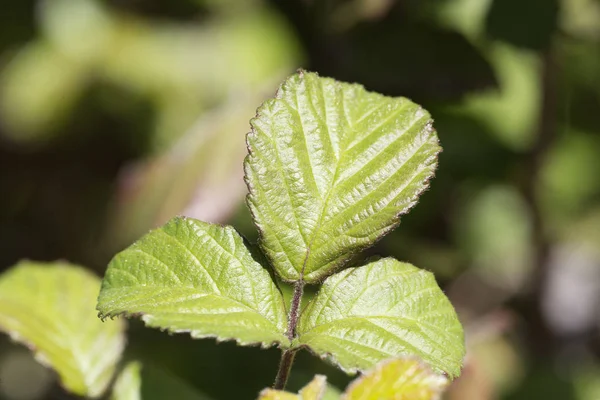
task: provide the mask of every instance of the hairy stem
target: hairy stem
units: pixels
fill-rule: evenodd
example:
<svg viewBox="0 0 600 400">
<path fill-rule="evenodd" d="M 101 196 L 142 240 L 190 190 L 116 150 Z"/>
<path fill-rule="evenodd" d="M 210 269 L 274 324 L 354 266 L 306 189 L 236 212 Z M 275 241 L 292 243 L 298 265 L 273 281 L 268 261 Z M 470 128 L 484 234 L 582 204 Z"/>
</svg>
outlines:
<svg viewBox="0 0 600 400">
<path fill-rule="evenodd" d="M 289 313 L 288 321 L 288 325 L 286 334 L 289 339 L 292 340 L 296 337 L 296 329 L 298 321 L 301 302 L 302 297 L 305 284 L 303 280 L 300 280 L 295 283 L 293 296 Z"/>
<path fill-rule="evenodd" d="M 297 349 L 288 349 L 283 351 L 279 366 L 278 372 L 273 386 L 274 389 L 281 390 L 285 389 L 287 382 L 291 369 L 295 356 Z"/>
<path fill-rule="evenodd" d="M 293 297 L 291 303 L 288 319 L 288 324 L 286 334 L 289 340 L 292 341 L 296 336 L 296 329 L 298 321 L 301 301 L 305 284 L 303 280 L 300 280 L 295 283 L 294 288 Z M 283 390 L 286 386 L 297 349 L 287 349 L 283 351 L 274 385 L 274 389 Z"/>
</svg>

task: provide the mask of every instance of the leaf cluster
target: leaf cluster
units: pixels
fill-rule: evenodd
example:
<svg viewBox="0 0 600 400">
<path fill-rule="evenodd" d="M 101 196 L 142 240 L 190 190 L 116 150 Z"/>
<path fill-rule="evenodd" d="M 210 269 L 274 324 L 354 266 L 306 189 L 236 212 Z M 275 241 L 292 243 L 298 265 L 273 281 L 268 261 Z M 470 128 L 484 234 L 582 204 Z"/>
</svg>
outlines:
<svg viewBox="0 0 600 400">
<path fill-rule="evenodd" d="M 269 266 L 234 229 L 179 216 L 150 233 L 120 253 L 109 263 L 97 305 L 102 317 L 121 315 L 138 316 L 149 326 L 173 332 L 189 332 L 193 338 L 213 337 L 219 340 L 235 340 L 239 345 L 259 344 L 263 347 L 277 345 L 286 353 L 305 347 L 348 372 L 362 371 L 389 357 L 416 356 L 452 378 L 459 375 L 464 354 L 463 331 L 453 308 L 430 273 L 394 259 L 381 259 L 356 267 L 343 269 L 360 253 L 398 225 L 400 216 L 414 206 L 434 172 L 440 147 L 429 113 L 406 98 L 392 98 L 367 91 L 360 85 L 343 83 L 301 70 L 283 82 L 275 97 L 264 102 L 251 122 L 252 130 L 247 137 L 248 155 L 243 166 L 249 191 L 247 202 L 260 235 L 259 244 Z M 304 284 L 322 284 L 316 296 L 304 307 L 299 304 Z M 286 306 L 277 281 L 292 282 L 296 288 L 291 304 Z M 274 281 L 267 268 L 274 270 Z"/>
<path fill-rule="evenodd" d="M 296 396 L 282 391 L 297 351 L 305 348 L 349 373 L 374 369 L 349 387 L 343 399 L 389 398 L 399 392 L 408 398 L 432 399 L 440 393 L 447 379 L 459 376 L 464 355 L 463 330 L 454 310 L 431 273 L 388 257 L 361 264 L 348 265 L 365 249 L 399 224 L 399 217 L 414 206 L 435 171 L 440 146 L 428 112 L 406 98 L 392 98 L 369 92 L 359 85 L 343 83 L 300 70 L 284 82 L 275 96 L 260 107 L 247 137 L 248 153 L 244 166 L 248 205 L 260 234 L 259 249 L 252 246 L 232 227 L 212 224 L 186 217 L 176 217 L 163 226 L 152 231 L 112 258 L 102 282 L 80 267 L 64 263 L 47 264 L 24 261 L 0 278 L 0 328 L 33 349 L 38 360 L 57 371 L 64 387 L 72 393 L 88 397 L 104 396 L 113 381 L 112 400 L 140 398 L 140 364 L 132 361 L 115 378 L 124 345 L 124 324 L 121 320 L 102 322 L 93 315 L 95 306 L 103 319 L 122 315 L 141 318 L 146 325 L 174 333 L 187 332 L 194 338 L 214 338 L 219 341 L 234 340 L 240 345 L 278 346 L 283 354 L 275 389 L 262 392 L 261 399 L 322 399 L 326 385 L 324 377 L 318 377 Z M 295 286 L 290 304 L 286 304 L 280 286 L 284 280 Z M 319 285 L 318 292 L 302 305 L 304 285 Z"/>
</svg>

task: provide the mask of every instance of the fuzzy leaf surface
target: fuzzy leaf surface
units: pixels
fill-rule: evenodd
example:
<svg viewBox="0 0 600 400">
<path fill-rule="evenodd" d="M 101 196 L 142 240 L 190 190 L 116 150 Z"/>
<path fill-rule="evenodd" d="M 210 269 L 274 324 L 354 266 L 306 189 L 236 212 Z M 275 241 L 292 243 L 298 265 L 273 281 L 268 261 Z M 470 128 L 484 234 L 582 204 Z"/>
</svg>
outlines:
<svg viewBox="0 0 600 400">
<path fill-rule="evenodd" d="M 293 345 L 297 346 L 306 345 L 317 354 L 332 361 L 348 373 L 368 369 L 384 359 L 402 356 L 418 356 L 439 372 L 445 372 L 451 377 L 459 376 L 465 351 L 463 330 L 452 305 L 437 284 L 432 273 L 387 257 L 360 267 L 347 269 L 328 278 L 315 297 L 302 312 L 297 331 L 299 336 Z"/>
<path fill-rule="evenodd" d="M 268 100 L 257 110 L 257 115 L 251 122 L 252 130 L 247 139 L 249 154 L 245 161 L 245 177 L 249 190 L 248 203 L 261 236 L 261 245 L 271 260 L 276 271 L 285 281 L 303 280 L 314 284 L 333 272 L 360 250 L 370 246 L 399 223 L 399 216 L 414 206 L 434 172 L 440 147 L 430 116 L 423 108 L 405 98 L 392 98 L 366 91 L 361 85 L 344 83 L 300 70 L 284 82 L 273 99 Z"/>
<path fill-rule="evenodd" d="M 15 341 L 23 343 L 34 351 L 36 359 L 43 364 L 52 368 L 58 373 L 62 385 L 69 391 L 77 395 L 91 398 L 100 396 L 105 390 L 113 375 L 124 346 L 124 321 L 108 321 L 104 323 L 98 319 L 95 309 L 96 295 L 100 287 L 100 279 L 81 267 L 61 262 L 49 263 L 22 261 L 0 277 L 0 329 L 10 335 Z"/>
<path fill-rule="evenodd" d="M 347 389 L 341 400 L 375 400 L 384 399 L 407 400 L 438 400 L 448 384 L 447 378 L 442 375 L 436 374 L 426 365 L 417 358 L 410 358 L 392 359 L 381 362 L 373 369 L 354 381 Z"/>
<path fill-rule="evenodd" d="M 122 314 L 129 316 L 140 316 L 146 325 L 174 332 L 189 332 L 193 338 L 213 337 L 219 340 L 236 340 L 239 345 L 260 344 L 265 347 L 278 343 L 285 347 L 289 342 L 284 334 L 286 327 L 286 316 L 282 295 L 273 282 L 269 274 L 252 256 L 241 236 L 232 228 L 208 223 L 185 217 L 176 217 L 162 227 L 152 231 L 113 258 L 109 265 L 103 281 L 97 307 L 102 317 L 116 316 Z"/>
<path fill-rule="evenodd" d="M 111 400 L 141 400 L 141 364 L 138 362 L 129 362 L 119 375 L 113 387 L 111 398 Z"/>
</svg>

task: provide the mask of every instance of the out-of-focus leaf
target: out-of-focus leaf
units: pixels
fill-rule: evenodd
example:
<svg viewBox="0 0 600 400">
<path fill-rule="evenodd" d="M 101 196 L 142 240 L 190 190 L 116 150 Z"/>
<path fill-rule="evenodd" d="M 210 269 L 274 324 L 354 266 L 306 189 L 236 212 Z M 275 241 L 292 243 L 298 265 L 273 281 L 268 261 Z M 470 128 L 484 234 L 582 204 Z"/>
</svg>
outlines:
<svg viewBox="0 0 600 400">
<path fill-rule="evenodd" d="M 570 34 L 580 38 L 600 39 L 600 3 L 596 0 L 561 0 L 560 4 L 561 10 L 561 27 Z"/>
<path fill-rule="evenodd" d="M 45 0 L 40 3 L 41 26 L 44 36 L 58 53 L 63 55 L 73 62 L 92 67 L 104 58 L 106 50 L 112 39 L 114 19 L 98 0 Z"/>
<path fill-rule="evenodd" d="M 290 343 L 285 335 L 287 320 L 282 296 L 271 279 L 269 274 L 252 256 L 241 237 L 233 228 L 210 224 L 190 218 L 177 217 L 164 226 L 149 233 L 131 246 L 115 256 L 107 268 L 98 300 L 98 309 L 103 318 L 123 314 L 130 316 L 140 316 L 146 325 L 174 332 L 189 332 L 193 338 L 213 337 L 219 340 L 234 340 L 241 345 L 261 344 L 265 348 L 277 343 L 285 347 Z"/>
<path fill-rule="evenodd" d="M 600 398 L 600 365 L 596 364 L 590 364 L 588 365 L 583 365 L 577 368 L 573 373 L 573 378 L 575 385 L 575 390 L 577 394 L 577 400 L 594 400 Z"/>
<path fill-rule="evenodd" d="M 327 386 L 326 377 L 322 375 L 316 375 L 311 382 L 304 387 L 299 391 L 298 395 L 283 391 L 268 388 L 263 390 L 259 395 L 259 400 L 322 400 Z"/>
<path fill-rule="evenodd" d="M 542 200 L 548 221 L 554 222 L 556 227 L 565 227 L 574 217 L 578 217 L 582 211 L 586 209 L 600 192 L 600 159 L 598 155 L 600 151 L 600 140 L 597 135 L 589 134 L 570 130 L 568 134 L 559 138 L 548 152 L 541 169 L 538 191 Z"/>
<path fill-rule="evenodd" d="M 518 150 L 527 149 L 535 139 L 536 128 L 538 120 L 541 91 L 539 76 L 540 66 L 539 58 L 531 52 L 500 43 L 486 45 L 486 53 L 492 64 L 498 80 L 499 86 L 497 90 L 489 90 L 467 95 L 464 102 L 460 105 L 454 107 L 458 113 L 469 115 L 483 122 L 500 141 L 509 147 Z M 510 114 L 510 118 L 505 117 Z"/>
<path fill-rule="evenodd" d="M 288 392 L 271 389 L 264 389 L 259 395 L 258 400 L 302 400 L 298 395 Z"/>
<path fill-rule="evenodd" d="M 301 71 L 285 80 L 274 99 L 267 100 L 257 111 L 257 117 L 251 121 L 252 131 L 248 136 L 249 155 L 245 162 L 246 181 L 250 191 L 248 203 L 261 235 L 261 245 L 271 260 L 276 271 L 285 281 L 303 280 L 309 283 L 317 282 L 341 266 L 357 252 L 374 243 L 399 223 L 399 217 L 415 205 L 420 194 L 426 189 L 437 164 L 437 154 L 441 149 L 429 114 L 419 106 L 404 98 L 391 98 L 367 91 L 360 85 L 340 82 Z"/>
<path fill-rule="evenodd" d="M 548 47 L 556 30 L 559 19 L 559 0 L 494 0 L 487 16 L 487 32 L 491 37 L 502 40 L 517 46 L 535 50 L 541 50 Z"/>
<path fill-rule="evenodd" d="M 178 139 L 207 107 L 228 100 L 230 96 L 259 91 L 265 84 L 289 71 L 296 63 L 299 57 L 299 50 L 289 29 L 279 17 L 268 12 L 255 11 L 239 16 L 217 18 L 200 25 L 149 24 L 143 20 L 116 17 L 114 38 L 111 47 L 119 51 L 109 51 L 107 57 L 101 66 L 103 75 L 108 80 L 152 98 L 157 110 L 157 118 L 154 145 L 155 150 L 168 147 Z"/>
<path fill-rule="evenodd" d="M 475 194 L 466 192 L 465 197 L 470 199 L 464 203 L 464 211 L 457 216 L 457 236 L 463 251 L 471 260 L 478 273 L 492 284 L 500 286 L 504 289 L 517 290 L 525 283 L 531 268 L 532 256 L 532 224 L 529 209 L 523 198 L 515 188 L 508 186 L 491 186 Z"/>
<path fill-rule="evenodd" d="M 141 400 L 141 378 L 140 374 L 141 366 L 140 362 L 130 362 L 121 372 L 116 380 L 112 390 L 111 400 Z"/>
<path fill-rule="evenodd" d="M 259 7 L 242 15 L 224 14 L 208 19 L 202 24 L 157 22 L 118 13 L 95 0 L 48 0 L 43 3 L 40 12 L 43 38 L 25 48 L 4 74 L 4 118 L 14 139 L 31 142 L 48 137 L 55 132 L 54 126 L 68 117 L 78 94 L 87 88 L 88 78 L 93 77 L 95 82 L 107 83 L 143 96 L 153 104 L 156 114 L 151 144 L 154 151 L 169 146 L 186 131 L 203 111 L 226 100 L 233 93 L 256 90 L 274 77 L 288 72 L 297 62 L 300 51 L 290 30 L 279 16 Z"/>
<path fill-rule="evenodd" d="M 40 263 L 23 260 L 0 278 L 0 329 L 6 332 L 15 340 L 23 343 L 34 350 L 37 360 L 57 371 L 63 385 L 68 391 L 82 396 L 97 397 L 103 393 L 112 377 L 124 346 L 123 321 L 108 321 L 104 323 L 98 319 L 95 311 L 96 295 L 100 287 L 99 279 L 80 267 L 64 263 Z"/>
<path fill-rule="evenodd" d="M 444 26 L 460 32 L 473 41 L 477 41 L 485 29 L 485 19 L 493 0 L 447 0 L 439 2 L 432 2 L 430 12 L 434 14 L 438 23 Z"/>
<path fill-rule="evenodd" d="M 303 400 L 319 400 L 323 398 L 327 385 L 326 381 L 326 377 L 321 375 L 316 375 L 313 380 L 299 391 L 300 399 Z"/>
<path fill-rule="evenodd" d="M 339 400 L 340 397 L 342 392 L 336 387 L 335 387 L 330 384 L 328 384 L 323 395 L 322 400 Z"/>
<path fill-rule="evenodd" d="M 380 363 L 364 375 L 356 380 L 350 385 L 341 399 L 346 400 L 376 400 L 385 399 L 408 400 L 438 400 L 449 382 L 445 376 L 434 373 L 429 367 L 417 358 L 402 358 L 384 361 Z"/>
<path fill-rule="evenodd" d="M 243 159 L 247 152 L 244 137 L 248 129 L 248 116 L 253 114 L 257 103 L 263 99 L 259 90 L 257 94 L 244 93 L 234 97 L 214 111 L 203 115 L 192 128 L 165 153 L 129 167 L 121 174 L 119 190 L 113 202 L 106 235 L 108 249 L 120 248 L 154 227 L 161 225 L 178 213 L 209 222 L 222 222 L 229 217 L 242 200 L 246 190 L 243 180 Z"/>
<path fill-rule="evenodd" d="M 34 143 L 48 141 L 60 132 L 60 128 L 69 115 L 80 96 L 88 78 L 86 71 L 77 64 L 57 52 L 46 43 L 40 42 L 28 45 L 19 51 L 7 66 L 2 71 L 0 78 L 0 120 L 4 125 L 2 132 L 12 140 L 19 143 Z"/>
<path fill-rule="evenodd" d="M 452 378 L 459 376 L 465 352 L 463 330 L 452 305 L 438 286 L 432 273 L 393 259 L 383 259 L 361 267 L 347 269 L 327 278 L 317 295 L 301 314 L 297 330 L 299 336 L 294 345 L 305 345 L 317 354 L 330 360 L 348 372 L 367 369 L 388 358 L 402 356 L 419 356 L 437 371 L 445 372 Z"/>
</svg>

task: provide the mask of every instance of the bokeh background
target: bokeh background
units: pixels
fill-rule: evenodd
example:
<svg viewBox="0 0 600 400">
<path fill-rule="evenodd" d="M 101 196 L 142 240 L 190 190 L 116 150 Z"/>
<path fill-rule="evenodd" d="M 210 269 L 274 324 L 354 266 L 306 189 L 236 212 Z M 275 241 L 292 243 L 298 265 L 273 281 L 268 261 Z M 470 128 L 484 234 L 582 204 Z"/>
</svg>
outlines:
<svg viewBox="0 0 600 400">
<path fill-rule="evenodd" d="M 404 218 L 400 227 L 368 252 L 402 259 L 432 271 L 457 308 L 467 331 L 468 355 L 463 374 L 447 394 L 446 400 L 538 399 L 599 400 L 600 391 L 600 0 L 1 0 L 0 5 L 0 272 L 23 258 L 49 261 L 63 259 L 83 265 L 102 275 L 110 257 L 150 229 L 179 214 L 235 225 L 250 241 L 257 238 L 244 202 L 242 160 L 246 152 L 244 138 L 257 105 L 273 93 L 281 79 L 301 67 L 343 80 L 362 83 L 370 90 L 409 97 L 431 111 L 444 149 L 436 177 L 416 208 Z M 279 352 L 192 339 L 184 335 L 171 336 L 130 323 L 127 356 L 144 362 L 143 399 L 251 399 L 274 378 Z M 9 400 L 68 399 L 51 372 L 37 365 L 26 349 L 0 337 L 0 398 Z M 299 387 L 315 373 L 325 373 L 333 384 L 343 389 L 350 378 L 303 352 L 294 367 L 291 388 Z"/>
</svg>

